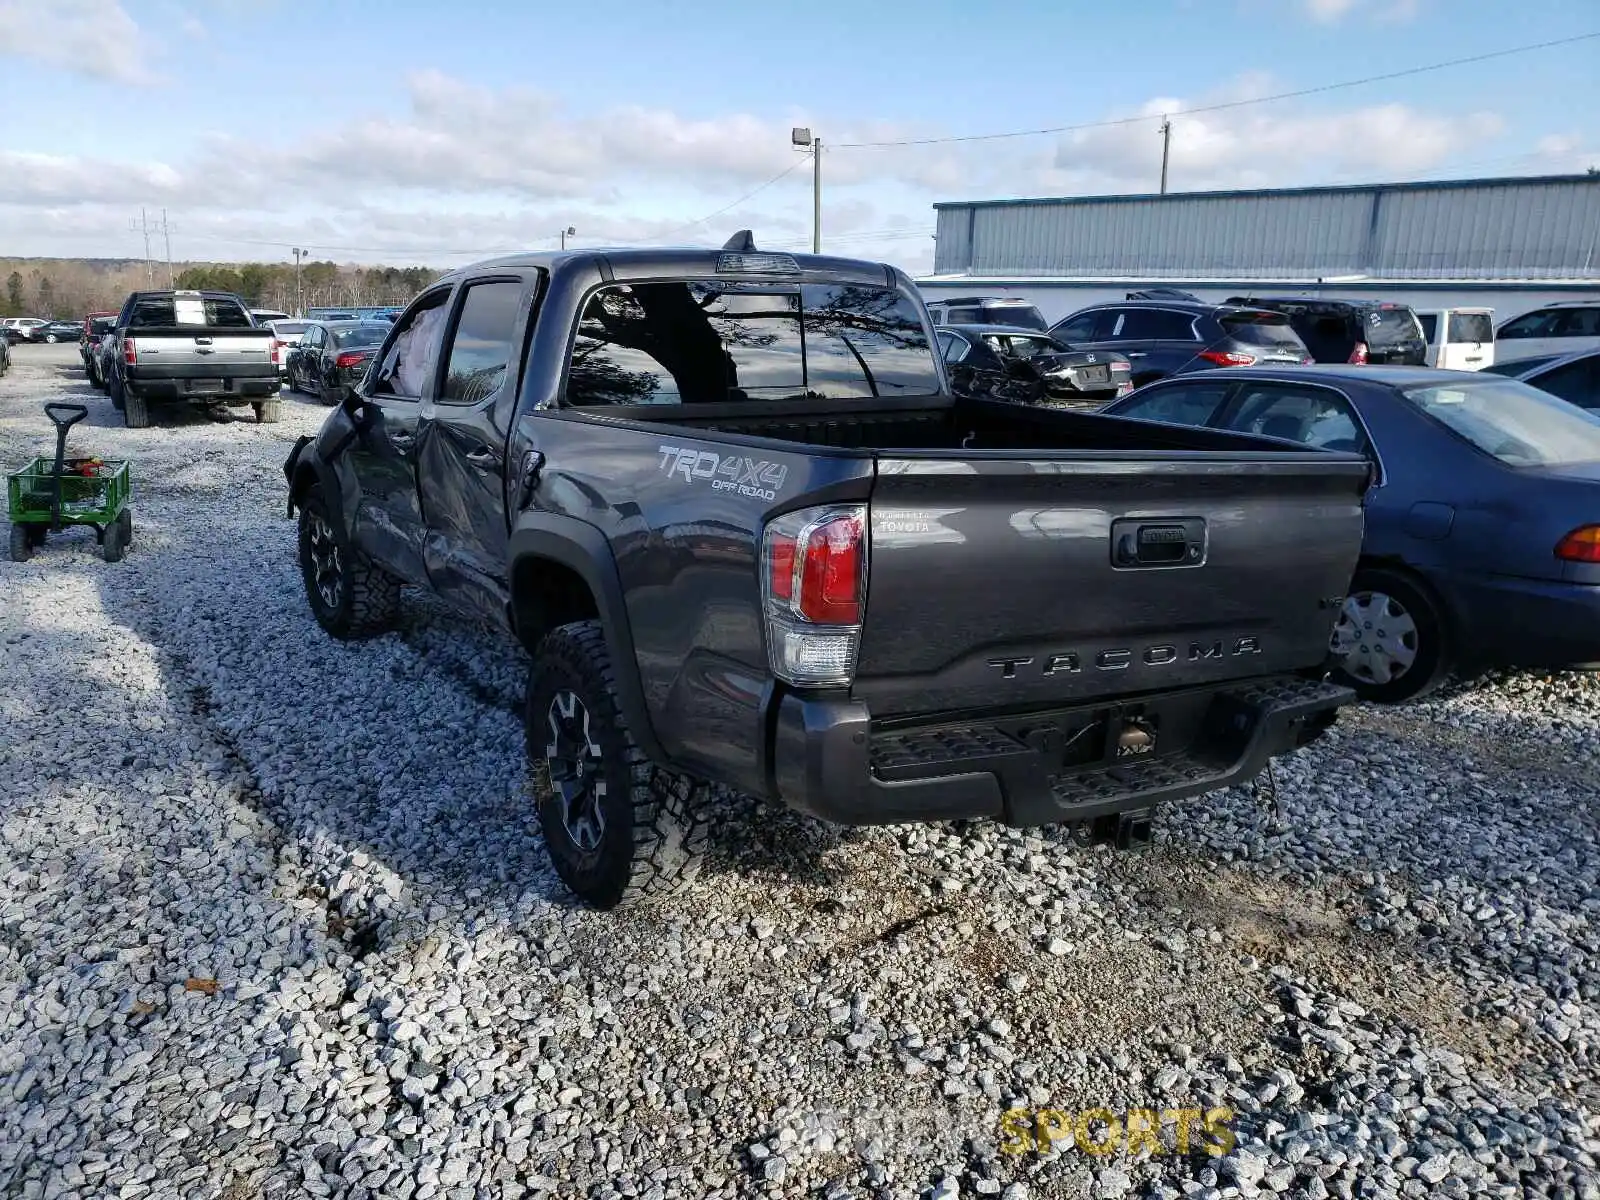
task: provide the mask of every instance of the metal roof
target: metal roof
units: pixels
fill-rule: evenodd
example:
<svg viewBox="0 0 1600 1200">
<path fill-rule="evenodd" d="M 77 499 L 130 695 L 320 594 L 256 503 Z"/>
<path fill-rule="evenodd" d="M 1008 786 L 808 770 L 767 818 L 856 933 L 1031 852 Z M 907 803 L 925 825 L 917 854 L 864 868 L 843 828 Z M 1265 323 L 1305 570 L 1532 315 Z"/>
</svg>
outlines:
<svg viewBox="0 0 1600 1200">
<path fill-rule="evenodd" d="M 940 276 L 1102 279 L 1305 279 L 1329 283 L 1379 280 L 1543 281 L 1600 279 L 1600 175 L 1567 175 L 1329 187 L 939 203 L 935 273 Z"/>
</svg>

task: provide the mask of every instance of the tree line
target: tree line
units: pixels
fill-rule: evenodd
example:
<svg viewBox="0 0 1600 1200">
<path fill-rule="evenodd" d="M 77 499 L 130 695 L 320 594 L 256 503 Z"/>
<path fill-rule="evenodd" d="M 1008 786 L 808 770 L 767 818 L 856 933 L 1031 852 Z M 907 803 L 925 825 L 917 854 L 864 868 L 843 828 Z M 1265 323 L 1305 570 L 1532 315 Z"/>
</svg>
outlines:
<svg viewBox="0 0 1600 1200">
<path fill-rule="evenodd" d="M 321 261 L 301 264 L 298 283 L 294 264 L 260 263 L 228 264 L 204 263 L 172 264 L 172 286 L 189 289 L 230 291 L 241 295 L 251 306 L 293 312 L 301 308 L 352 305 L 402 305 L 441 274 L 427 267 L 357 266 Z M 0 259 L 0 315 L 76 319 L 91 311 L 117 311 L 131 291 L 167 287 L 167 265 L 156 264 L 152 273 L 142 260 Z"/>
</svg>

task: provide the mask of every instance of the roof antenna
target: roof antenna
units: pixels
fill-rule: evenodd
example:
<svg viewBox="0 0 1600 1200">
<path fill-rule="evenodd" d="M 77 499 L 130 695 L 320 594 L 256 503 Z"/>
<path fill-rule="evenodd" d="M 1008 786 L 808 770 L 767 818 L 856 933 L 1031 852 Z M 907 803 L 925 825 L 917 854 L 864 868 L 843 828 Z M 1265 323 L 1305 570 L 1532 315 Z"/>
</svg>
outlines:
<svg viewBox="0 0 1600 1200">
<path fill-rule="evenodd" d="M 727 252 L 742 253 L 756 253 L 756 247 L 752 231 L 748 229 L 739 231 L 725 243 L 722 249 Z"/>
</svg>

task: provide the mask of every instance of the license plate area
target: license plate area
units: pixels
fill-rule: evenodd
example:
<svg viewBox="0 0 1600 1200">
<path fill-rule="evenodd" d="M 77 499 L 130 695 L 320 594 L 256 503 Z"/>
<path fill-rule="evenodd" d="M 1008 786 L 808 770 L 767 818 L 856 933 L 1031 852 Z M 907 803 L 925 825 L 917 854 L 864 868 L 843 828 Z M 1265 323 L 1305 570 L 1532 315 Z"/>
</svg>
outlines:
<svg viewBox="0 0 1600 1200">
<path fill-rule="evenodd" d="M 1081 384 L 1088 385 L 1102 385 L 1109 382 L 1109 367 L 1104 365 L 1079 367 L 1079 379 Z"/>
<path fill-rule="evenodd" d="M 203 379 L 198 378 L 186 380 L 186 391 L 191 394 L 216 394 L 227 390 L 226 381 L 219 379 Z"/>
</svg>

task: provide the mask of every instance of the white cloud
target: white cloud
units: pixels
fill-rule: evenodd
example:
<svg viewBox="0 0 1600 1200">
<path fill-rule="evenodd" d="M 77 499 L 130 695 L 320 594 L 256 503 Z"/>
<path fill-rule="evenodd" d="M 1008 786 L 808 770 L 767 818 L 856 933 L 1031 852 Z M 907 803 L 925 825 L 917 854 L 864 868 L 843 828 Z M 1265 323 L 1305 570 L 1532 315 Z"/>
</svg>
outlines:
<svg viewBox="0 0 1600 1200">
<path fill-rule="evenodd" d="M 1415 19 L 1419 8 L 1419 0 L 1302 0 L 1302 7 L 1309 18 L 1321 24 L 1336 24 L 1357 10 L 1371 15 L 1373 19 L 1385 23 L 1402 23 Z"/>
<path fill-rule="evenodd" d="M 580 244 L 659 241 L 718 243 L 740 226 L 754 229 L 759 244 L 803 248 L 811 241 L 810 165 L 789 146 L 790 125 L 810 123 L 809 114 L 771 110 L 689 117 L 659 106 L 618 105 L 580 113 L 535 88 L 489 89 L 430 70 L 409 78 L 407 107 L 346 118 L 319 136 L 268 143 L 258 134 L 213 136 L 163 163 L 0 152 L 0 241 L 26 253 L 142 253 L 142 240 L 125 232 L 140 206 L 169 210 L 176 256 L 281 260 L 295 244 L 336 259 L 450 265 L 498 251 L 553 245 L 557 230 L 575 224 Z M 1550 133 L 1531 154 L 1532 135 L 1505 150 L 1502 119 L 1490 112 L 1434 112 L 1396 103 L 1325 111 L 1279 102 L 1200 113 L 1193 109 L 1269 95 L 1285 86 L 1268 74 L 1246 73 L 1204 96 L 1158 96 L 1131 110 L 1102 116 L 1132 122 L 1056 137 L 850 149 L 844 143 L 907 141 L 946 133 L 939 126 L 877 121 L 832 126 L 824 168 L 824 246 L 917 269 L 929 265 L 935 200 L 1154 191 L 1160 173 L 1160 115 L 1173 119 L 1171 187 L 1176 191 L 1415 178 L 1500 154 L 1499 170 L 1582 170 L 1588 150 L 1581 136 Z"/>
<path fill-rule="evenodd" d="M 157 79 L 149 64 L 151 45 L 137 24 L 117 0 L 78 0 L 71 4 L 49 4 L 31 0 L 0 0 L 0 57 L 14 55 L 89 76 L 122 83 L 151 84 Z"/>
</svg>

